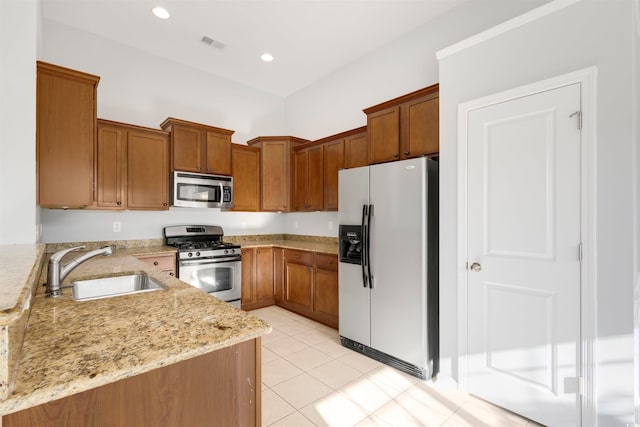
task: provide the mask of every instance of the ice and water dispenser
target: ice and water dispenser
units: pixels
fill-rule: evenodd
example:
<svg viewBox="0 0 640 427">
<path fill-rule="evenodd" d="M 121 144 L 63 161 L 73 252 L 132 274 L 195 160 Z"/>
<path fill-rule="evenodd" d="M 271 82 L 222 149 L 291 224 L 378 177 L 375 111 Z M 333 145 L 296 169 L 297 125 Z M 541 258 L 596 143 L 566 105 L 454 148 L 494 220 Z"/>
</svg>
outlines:
<svg viewBox="0 0 640 427">
<path fill-rule="evenodd" d="M 359 225 L 339 225 L 339 252 L 340 262 L 355 264 L 361 265 L 362 260 L 363 249 L 362 234 L 362 227 Z"/>
</svg>

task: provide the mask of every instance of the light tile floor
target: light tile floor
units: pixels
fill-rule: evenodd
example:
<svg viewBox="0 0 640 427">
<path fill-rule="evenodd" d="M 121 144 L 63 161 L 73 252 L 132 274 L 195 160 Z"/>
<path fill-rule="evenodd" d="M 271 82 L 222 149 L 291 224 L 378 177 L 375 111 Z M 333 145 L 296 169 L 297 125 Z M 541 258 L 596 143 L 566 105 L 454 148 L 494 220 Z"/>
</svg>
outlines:
<svg viewBox="0 0 640 427">
<path fill-rule="evenodd" d="M 337 331 L 279 307 L 271 306 L 250 312 L 271 324 L 273 331 L 262 339 L 263 346 L 262 425 L 272 427 L 341 426 L 376 427 L 444 426 L 449 427 L 532 427 L 540 425 L 458 391 L 441 391 L 422 381 L 341 346 Z"/>
</svg>

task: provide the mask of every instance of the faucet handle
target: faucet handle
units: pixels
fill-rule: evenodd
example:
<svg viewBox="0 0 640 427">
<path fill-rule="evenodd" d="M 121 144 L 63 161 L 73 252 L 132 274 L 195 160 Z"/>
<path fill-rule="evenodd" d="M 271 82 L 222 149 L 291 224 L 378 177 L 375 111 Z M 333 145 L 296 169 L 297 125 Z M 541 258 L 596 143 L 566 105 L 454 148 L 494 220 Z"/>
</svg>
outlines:
<svg viewBox="0 0 640 427">
<path fill-rule="evenodd" d="M 50 261 L 57 262 L 58 262 L 68 253 L 75 250 L 82 249 L 86 248 L 85 244 L 80 246 L 74 247 L 59 251 L 55 253 L 51 256 Z"/>
</svg>

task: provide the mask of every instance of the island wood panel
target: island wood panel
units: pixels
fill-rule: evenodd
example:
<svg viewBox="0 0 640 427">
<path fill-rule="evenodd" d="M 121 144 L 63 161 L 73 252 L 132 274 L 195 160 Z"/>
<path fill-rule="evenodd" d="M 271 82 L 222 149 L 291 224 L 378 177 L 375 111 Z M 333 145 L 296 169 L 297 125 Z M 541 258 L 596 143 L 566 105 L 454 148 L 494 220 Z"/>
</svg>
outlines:
<svg viewBox="0 0 640 427">
<path fill-rule="evenodd" d="M 261 426 L 261 338 L 251 340 L 115 382 L 2 417 L 1 423 L 2 427 L 59 427 L 80 426 L 103 427 L 232 427 Z"/>
</svg>

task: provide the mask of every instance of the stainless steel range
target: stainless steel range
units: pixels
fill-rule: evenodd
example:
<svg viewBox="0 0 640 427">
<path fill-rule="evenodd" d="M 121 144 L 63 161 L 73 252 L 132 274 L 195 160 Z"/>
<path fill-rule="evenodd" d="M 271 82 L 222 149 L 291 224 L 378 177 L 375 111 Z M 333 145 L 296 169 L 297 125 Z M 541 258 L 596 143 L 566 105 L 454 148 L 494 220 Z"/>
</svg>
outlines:
<svg viewBox="0 0 640 427">
<path fill-rule="evenodd" d="M 241 258 L 240 245 L 222 242 L 223 232 L 222 227 L 207 225 L 188 225 L 184 226 L 173 226 L 163 227 L 164 243 L 177 249 L 177 274 L 178 278 L 220 299 L 240 308 L 241 290 Z"/>
</svg>

